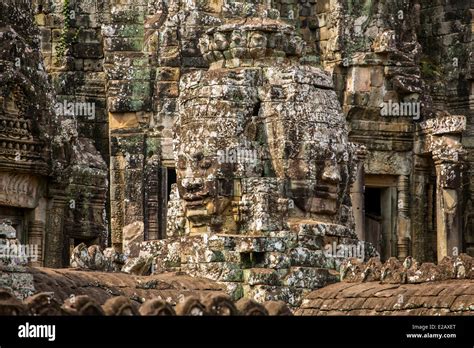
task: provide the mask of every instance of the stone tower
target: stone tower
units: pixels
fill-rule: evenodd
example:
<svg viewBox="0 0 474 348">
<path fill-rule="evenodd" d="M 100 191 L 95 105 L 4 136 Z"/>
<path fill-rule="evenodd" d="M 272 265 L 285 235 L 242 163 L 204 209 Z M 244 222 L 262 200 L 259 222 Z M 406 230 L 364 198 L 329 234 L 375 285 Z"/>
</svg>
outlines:
<svg viewBox="0 0 474 348">
<path fill-rule="evenodd" d="M 275 18 L 276 11 L 263 10 L 264 16 L 226 21 L 209 29 L 199 40 L 200 49 L 210 69 L 190 72 L 181 76 L 178 103 L 179 115 L 174 128 L 174 151 L 178 179 L 168 209 L 168 240 L 143 242 L 141 255 L 153 255 L 156 270 L 176 269 L 224 283 L 234 297 L 249 296 L 260 300 L 281 299 L 296 306 L 306 292 L 338 280 L 331 270 L 337 270 L 341 259 L 350 256 L 365 258 L 364 245 L 358 242 L 354 229 L 349 189 L 354 179 L 357 162 L 353 145 L 348 140 L 348 130 L 330 76 L 319 68 L 299 63 L 304 51 L 304 43 L 291 26 Z"/>
</svg>

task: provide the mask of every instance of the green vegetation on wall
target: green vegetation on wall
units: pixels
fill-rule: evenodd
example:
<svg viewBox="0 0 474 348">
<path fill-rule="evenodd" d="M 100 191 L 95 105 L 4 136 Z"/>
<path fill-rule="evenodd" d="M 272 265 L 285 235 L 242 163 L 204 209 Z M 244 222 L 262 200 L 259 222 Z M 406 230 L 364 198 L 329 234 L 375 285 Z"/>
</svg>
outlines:
<svg viewBox="0 0 474 348">
<path fill-rule="evenodd" d="M 74 11 L 70 9 L 70 0 L 63 0 L 62 14 L 64 18 L 64 24 L 58 44 L 56 48 L 56 55 L 58 59 L 62 59 L 66 51 L 72 43 L 76 42 L 79 34 L 80 29 L 76 29 L 74 35 L 70 35 L 71 24 L 71 20 L 75 18 Z"/>
</svg>

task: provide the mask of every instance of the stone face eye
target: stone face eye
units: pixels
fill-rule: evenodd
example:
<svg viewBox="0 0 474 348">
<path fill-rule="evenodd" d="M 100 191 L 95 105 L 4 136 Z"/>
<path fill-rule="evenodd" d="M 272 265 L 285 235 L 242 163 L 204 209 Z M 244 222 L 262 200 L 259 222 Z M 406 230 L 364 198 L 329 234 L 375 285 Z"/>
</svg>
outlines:
<svg viewBox="0 0 474 348">
<path fill-rule="evenodd" d="M 266 46 L 266 37 L 260 34 L 255 34 L 254 36 L 253 34 L 251 41 L 251 45 L 249 46 L 256 48 L 261 48 L 265 46 Z"/>
<path fill-rule="evenodd" d="M 241 37 L 237 35 L 236 35 L 232 37 L 232 44 L 236 45 L 236 46 L 240 45 L 241 41 Z"/>
<path fill-rule="evenodd" d="M 217 33 L 214 37 L 215 47 L 220 50 L 224 50 L 228 48 L 228 44 L 227 39 L 224 35 Z"/>
<path fill-rule="evenodd" d="M 193 159 L 198 162 L 202 160 L 204 157 L 202 153 L 203 152 L 198 152 L 200 153 L 196 153 L 193 155 Z"/>
</svg>

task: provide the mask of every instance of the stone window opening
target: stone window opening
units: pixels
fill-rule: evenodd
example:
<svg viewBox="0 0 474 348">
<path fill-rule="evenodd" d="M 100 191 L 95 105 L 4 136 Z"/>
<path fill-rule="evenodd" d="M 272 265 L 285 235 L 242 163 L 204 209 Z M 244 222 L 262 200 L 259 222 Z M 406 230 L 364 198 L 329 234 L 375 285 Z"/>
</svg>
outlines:
<svg viewBox="0 0 474 348">
<path fill-rule="evenodd" d="M 259 114 L 261 106 L 261 102 L 259 100 L 254 106 L 252 114 L 252 116 L 259 116 Z"/>
<path fill-rule="evenodd" d="M 177 183 L 177 178 L 176 169 L 173 167 L 163 167 L 162 172 L 162 178 L 161 198 L 159 201 L 159 210 L 158 221 L 160 221 L 158 235 L 156 239 L 162 239 L 166 238 L 167 218 L 167 208 L 171 193 L 172 185 Z"/>
<path fill-rule="evenodd" d="M 173 184 L 177 183 L 176 168 L 167 162 L 165 163 L 158 163 L 151 168 L 146 180 L 149 186 L 144 192 L 145 217 L 144 220 L 144 240 L 156 240 L 166 238 L 167 220 L 167 208 Z"/>
<path fill-rule="evenodd" d="M 251 268 L 256 267 L 264 262 L 265 253 L 261 252 L 243 252 L 241 253 L 240 253 L 243 266 L 243 268 Z"/>
</svg>

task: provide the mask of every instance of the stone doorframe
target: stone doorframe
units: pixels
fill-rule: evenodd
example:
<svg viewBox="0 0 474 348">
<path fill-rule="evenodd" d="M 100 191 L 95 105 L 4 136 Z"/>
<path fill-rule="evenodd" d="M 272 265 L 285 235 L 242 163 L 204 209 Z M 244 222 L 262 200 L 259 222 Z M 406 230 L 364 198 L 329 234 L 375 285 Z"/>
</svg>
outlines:
<svg viewBox="0 0 474 348">
<path fill-rule="evenodd" d="M 436 220 L 437 242 L 437 257 L 439 262 L 444 256 L 454 256 L 462 252 L 463 243 L 462 238 L 462 177 L 465 166 L 463 157 L 465 153 L 461 141 L 462 133 L 466 128 L 466 117 L 461 115 L 450 115 L 424 121 L 420 124 L 419 132 L 423 139 L 418 150 L 419 154 L 430 153 L 434 162 L 436 171 Z"/>
<path fill-rule="evenodd" d="M 43 266 L 44 254 L 45 222 L 47 217 L 46 210 L 47 201 L 46 194 L 46 181 L 44 177 L 12 171 L 0 171 L 0 206 L 29 211 L 22 217 L 26 227 L 21 236 L 17 236 L 22 244 L 34 245 L 38 251 L 37 258 L 29 262 L 33 266 Z"/>
</svg>

